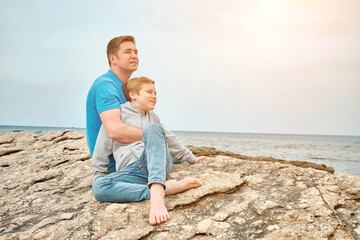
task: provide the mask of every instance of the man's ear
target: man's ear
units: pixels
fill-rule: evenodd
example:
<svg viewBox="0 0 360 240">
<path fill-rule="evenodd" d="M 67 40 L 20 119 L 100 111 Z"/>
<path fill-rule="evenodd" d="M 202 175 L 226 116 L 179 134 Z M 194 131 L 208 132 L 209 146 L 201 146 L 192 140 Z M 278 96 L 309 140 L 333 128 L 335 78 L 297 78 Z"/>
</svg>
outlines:
<svg viewBox="0 0 360 240">
<path fill-rule="evenodd" d="M 132 91 L 130 91 L 129 94 L 131 101 L 136 100 L 136 96 L 134 92 Z"/>
<path fill-rule="evenodd" d="M 116 60 L 116 56 L 114 54 L 110 54 L 109 57 L 111 63 L 114 63 Z"/>
</svg>

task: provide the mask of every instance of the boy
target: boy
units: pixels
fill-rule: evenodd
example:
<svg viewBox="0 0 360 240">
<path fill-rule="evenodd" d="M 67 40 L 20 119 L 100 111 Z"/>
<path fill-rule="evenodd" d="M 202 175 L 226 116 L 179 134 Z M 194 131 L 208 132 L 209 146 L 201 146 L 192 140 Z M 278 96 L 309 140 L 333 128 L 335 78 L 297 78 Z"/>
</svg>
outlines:
<svg viewBox="0 0 360 240">
<path fill-rule="evenodd" d="M 109 138 L 103 126 L 101 126 L 94 150 L 93 157 L 94 181 L 92 189 L 94 195 L 97 200 L 103 202 L 127 202 L 140 201 L 146 199 L 150 199 L 150 209 L 149 220 L 150 224 L 156 224 L 167 221 L 170 217 L 164 202 L 164 196 L 178 193 L 193 188 L 199 187 L 202 185 L 199 180 L 189 177 L 179 181 L 171 180 L 166 181 L 166 176 L 170 173 L 172 165 L 171 156 L 181 161 L 186 161 L 190 163 L 196 163 L 206 157 L 195 157 L 190 150 L 184 147 L 177 139 L 175 135 L 162 126 L 159 119 L 156 114 L 152 111 L 156 104 L 156 92 L 153 80 L 143 77 L 130 79 L 124 86 L 124 93 L 129 102 L 121 105 L 121 119 L 124 123 L 132 125 L 143 129 L 143 141 L 131 143 L 119 143 Z M 116 164 L 116 172 L 107 175 L 108 156 L 113 154 Z"/>
</svg>

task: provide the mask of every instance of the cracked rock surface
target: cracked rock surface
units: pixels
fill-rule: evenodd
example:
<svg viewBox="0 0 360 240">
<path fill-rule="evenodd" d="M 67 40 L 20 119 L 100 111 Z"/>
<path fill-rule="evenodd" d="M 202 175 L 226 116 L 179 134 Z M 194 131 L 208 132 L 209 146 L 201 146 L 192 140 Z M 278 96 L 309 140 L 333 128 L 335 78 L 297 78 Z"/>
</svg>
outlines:
<svg viewBox="0 0 360 240">
<path fill-rule="evenodd" d="M 208 159 L 193 165 L 187 164 L 176 164 L 169 179 L 180 179 L 190 176 L 197 177 L 203 183 L 202 187 L 165 198 L 166 202 L 172 220 L 157 226 L 152 226 L 148 223 L 149 201 L 122 204 L 97 202 L 91 194 L 92 177 L 91 160 L 84 135 L 76 132 L 66 130 L 34 134 L 22 132 L 0 133 L 0 239 L 287 239 L 360 239 L 360 178 L 344 174 L 332 174 L 331 169 L 323 165 L 321 170 L 308 164 L 297 166 L 291 162 L 248 157 L 204 147 L 190 147 L 196 155 L 209 155 Z"/>
</svg>

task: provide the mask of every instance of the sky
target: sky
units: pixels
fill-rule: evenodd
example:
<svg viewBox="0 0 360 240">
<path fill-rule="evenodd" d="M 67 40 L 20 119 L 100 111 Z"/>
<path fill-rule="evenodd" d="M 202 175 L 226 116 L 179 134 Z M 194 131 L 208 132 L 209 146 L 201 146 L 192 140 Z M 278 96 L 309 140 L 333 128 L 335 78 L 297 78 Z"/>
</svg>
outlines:
<svg viewBox="0 0 360 240">
<path fill-rule="evenodd" d="M 139 53 L 139 68 L 132 76 L 145 76 L 155 80 L 158 94 L 158 101 L 155 111 L 170 130 L 191 131 L 268 133 L 342 135 L 360 135 L 360 0 L 226 0 L 220 1 L 208 0 L 156 1 L 136 0 L 129 1 L 115 0 L 32 0 L 0 1 L 0 125 L 75 127 L 84 128 L 86 121 L 85 107 L 87 92 L 95 79 L 107 71 L 106 45 L 111 38 L 122 35 L 134 35 Z"/>
</svg>

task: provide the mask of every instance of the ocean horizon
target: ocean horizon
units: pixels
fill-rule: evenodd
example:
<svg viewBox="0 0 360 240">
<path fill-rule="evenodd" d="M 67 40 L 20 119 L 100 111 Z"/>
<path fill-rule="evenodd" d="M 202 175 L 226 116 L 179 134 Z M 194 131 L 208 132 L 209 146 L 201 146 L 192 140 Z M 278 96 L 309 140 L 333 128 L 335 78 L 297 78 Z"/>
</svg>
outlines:
<svg viewBox="0 0 360 240">
<path fill-rule="evenodd" d="M 220 150 L 229 151 L 238 154 L 255 157 L 270 157 L 292 161 L 304 161 L 327 165 L 334 168 L 336 173 L 347 173 L 351 175 L 360 176 L 360 136 L 332 135 L 293 134 L 265 133 L 243 133 L 221 132 L 183 131 L 173 131 L 184 145 L 215 147 Z M 35 133 L 69 129 L 86 135 L 86 128 L 66 127 L 25 126 L 8 125 L 0 125 L 0 132 L 21 131 Z"/>
<path fill-rule="evenodd" d="M 85 134 L 86 134 L 86 128 L 68 127 L 57 127 L 49 126 L 51 127 L 45 126 L 32 126 L 12 125 L 0 125 L 0 132 L 18 131 L 31 132 L 29 133 L 44 132 L 51 131 L 64 130 L 66 129 L 79 132 Z"/>
<path fill-rule="evenodd" d="M 0 125 L 0 132 L 17 131 L 23 131 L 32 133 L 39 132 L 53 131 L 60 130 L 69 130 L 76 131 L 81 133 L 86 134 L 86 128 L 74 127 L 69 127 L 47 126 L 37 126 L 15 125 Z M 247 132 L 234 132 L 200 131 L 196 131 L 176 130 L 172 130 L 170 131 L 177 132 L 181 132 L 204 133 L 212 133 L 217 134 L 215 133 L 226 134 L 243 134 L 266 135 L 287 135 L 310 136 L 341 136 L 356 137 L 360 137 L 360 135 L 346 135 L 336 134 L 338 135 L 330 134 L 322 134 L 300 133 L 269 133 Z"/>
</svg>

